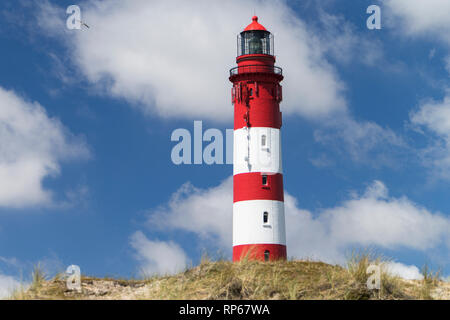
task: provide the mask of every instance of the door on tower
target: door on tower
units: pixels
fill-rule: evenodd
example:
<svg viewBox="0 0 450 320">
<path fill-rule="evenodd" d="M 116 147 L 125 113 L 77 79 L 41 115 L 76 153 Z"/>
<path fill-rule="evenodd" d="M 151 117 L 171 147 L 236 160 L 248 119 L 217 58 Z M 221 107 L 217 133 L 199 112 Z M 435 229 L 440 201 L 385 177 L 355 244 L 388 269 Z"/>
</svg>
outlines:
<svg viewBox="0 0 450 320">
<path fill-rule="evenodd" d="M 264 255 L 264 261 L 269 261 L 270 257 L 270 252 L 269 250 L 265 250 Z"/>
</svg>

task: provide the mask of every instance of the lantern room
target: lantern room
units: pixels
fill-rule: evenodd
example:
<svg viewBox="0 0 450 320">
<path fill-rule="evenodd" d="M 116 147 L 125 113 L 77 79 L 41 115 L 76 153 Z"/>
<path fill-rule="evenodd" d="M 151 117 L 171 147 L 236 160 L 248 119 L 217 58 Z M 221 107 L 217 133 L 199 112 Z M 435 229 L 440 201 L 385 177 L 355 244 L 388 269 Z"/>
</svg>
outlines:
<svg viewBox="0 0 450 320">
<path fill-rule="evenodd" d="M 273 37 L 271 33 L 265 29 L 265 27 L 258 23 L 258 17 L 254 16 L 252 19 L 252 23 L 246 27 L 244 31 L 239 34 L 237 40 L 237 56 L 257 54 L 269 55 L 274 56 L 273 47 Z"/>
</svg>

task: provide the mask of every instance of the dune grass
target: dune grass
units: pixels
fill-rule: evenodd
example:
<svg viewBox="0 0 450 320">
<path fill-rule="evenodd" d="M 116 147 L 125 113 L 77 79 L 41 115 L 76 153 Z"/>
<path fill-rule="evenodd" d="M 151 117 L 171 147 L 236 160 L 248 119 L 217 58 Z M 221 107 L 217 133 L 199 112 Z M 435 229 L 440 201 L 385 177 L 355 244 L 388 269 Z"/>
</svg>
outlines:
<svg viewBox="0 0 450 320">
<path fill-rule="evenodd" d="M 432 292 L 439 284 L 439 274 L 425 267 L 423 281 L 405 281 L 386 272 L 383 267 L 384 260 L 374 255 L 364 253 L 351 255 L 346 266 L 332 265 L 316 261 L 296 260 L 265 262 L 244 260 L 236 264 L 221 258 L 214 261 L 205 254 L 199 265 L 185 270 L 175 275 L 153 276 L 138 280 L 87 277 L 82 275 L 82 293 L 67 291 L 64 276 L 58 275 L 52 279 L 47 279 L 44 272 L 38 268 L 34 269 L 31 286 L 18 290 L 12 295 L 11 299 L 186 299 L 190 300 L 205 299 L 250 299 L 254 300 L 267 299 L 285 299 L 289 300 L 306 299 L 337 299 L 341 300 L 380 299 L 432 299 Z M 368 289 L 367 282 L 370 276 L 367 272 L 368 265 L 380 265 L 380 289 Z"/>
</svg>

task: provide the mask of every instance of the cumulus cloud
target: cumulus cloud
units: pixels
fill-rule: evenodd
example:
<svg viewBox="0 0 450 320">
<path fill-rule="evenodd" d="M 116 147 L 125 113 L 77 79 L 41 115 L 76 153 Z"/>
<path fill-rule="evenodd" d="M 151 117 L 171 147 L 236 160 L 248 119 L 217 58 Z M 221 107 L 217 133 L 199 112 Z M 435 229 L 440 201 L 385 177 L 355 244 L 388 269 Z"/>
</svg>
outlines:
<svg viewBox="0 0 450 320">
<path fill-rule="evenodd" d="M 448 12 L 450 12 L 450 2 L 445 0 L 429 0 L 425 1 L 419 0 L 388 0 L 381 3 L 388 8 L 392 24 L 400 26 L 402 32 L 410 36 L 432 36 L 441 39 L 450 45 L 450 21 L 448 17 Z"/>
<path fill-rule="evenodd" d="M 388 249 L 410 248 L 422 251 L 436 247 L 448 240 L 448 232 L 450 228 L 450 220 L 438 213 L 432 213 L 405 198 L 389 198 L 387 189 L 384 184 L 379 181 L 374 181 L 362 195 L 345 201 L 339 206 L 329 208 L 315 214 L 298 208 L 296 199 L 289 195 L 286 199 L 286 220 L 290 254 L 302 257 L 312 257 L 328 261 L 342 262 L 345 257 L 346 249 L 353 247 L 368 247 L 375 246 Z"/>
<path fill-rule="evenodd" d="M 447 90 L 447 94 L 441 101 L 431 100 L 424 103 L 415 111 L 411 113 L 410 118 L 412 123 L 420 129 L 425 129 L 424 134 L 431 133 L 435 139 L 432 145 L 421 151 L 421 155 L 425 165 L 429 166 L 436 172 L 438 177 L 450 179 L 450 90 Z"/>
<path fill-rule="evenodd" d="M 201 189 L 194 187 L 191 183 L 187 183 L 180 187 L 178 191 L 174 193 L 168 203 L 152 211 L 147 224 L 150 228 L 171 229 L 180 229 L 197 234 L 201 239 L 217 241 L 221 247 L 226 248 L 232 243 L 232 239 L 230 231 L 232 228 L 232 207 L 233 199 L 232 192 L 233 178 L 229 177 L 216 187 L 208 189 Z"/>
<path fill-rule="evenodd" d="M 54 35 L 65 43 L 75 70 L 99 92 L 123 99 L 144 112 L 166 118 L 209 119 L 215 121 L 232 121 L 232 110 L 230 104 L 230 84 L 228 80 L 228 68 L 235 66 L 236 46 L 236 36 L 249 22 L 256 6 L 262 24 L 266 25 L 274 34 L 277 63 L 284 69 L 283 94 L 283 115 L 298 115 L 314 120 L 320 125 L 340 119 L 339 128 L 346 128 L 350 122 L 359 133 L 364 130 L 364 136 L 359 139 L 348 139 L 352 134 L 336 135 L 351 144 L 347 149 L 352 153 L 354 148 L 366 149 L 374 145 L 385 145 L 398 140 L 391 131 L 370 122 L 359 124 L 348 114 L 345 92 L 345 85 L 328 59 L 343 63 L 358 61 L 372 66 L 383 58 L 381 45 L 360 36 L 354 26 L 342 18 L 319 10 L 318 23 L 307 25 L 288 5 L 286 1 L 233 0 L 224 2 L 204 0 L 187 2 L 182 0 L 160 1 L 124 1 L 115 0 L 106 2 L 85 1 L 80 4 L 83 20 L 90 25 L 89 29 L 67 30 L 61 17 L 66 16 L 63 9 L 45 2 L 39 4 L 38 23 L 47 35 Z M 334 127 L 328 133 L 335 134 Z"/>
<path fill-rule="evenodd" d="M 447 94 L 442 101 L 430 101 L 421 105 L 417 112 L 412 113 L 411 118 L 412 122 L 416 124 L 425 126 L 437 134 L 446 138 L 450 138 L 450 89 Z"/>
<path fill-rule="evenodd" d="M 401 263 L 395 262 L 389 262 L 384 264 L 384 270 L 392 275 L 400 277 L 404 279 L 411 280 L 421 280 L 424 278 L 417 266 L 411 265 L 406 265 Z"/>
<path fill-rule="evenodd" d="M 17 279 L 11 276 L 0 274 L 0 299 L 4 299 L 9 297 L 14 291 L 14 290 L 20 288 L 21 284 Z"/>
<path fill-rule="evenodd" d="M 205 0 L 187 2 L 179 0 L 165 1 L 149 1 L 145 0 L 125 1 L 114 0 L 105 2 L 87 1 L 81 3 L 82 19 L 90 25 L 89 30 L 66 30 L 64 20 L 64 10 L 46 2 L 40 5 L 38 19 L 47 34 L 53 34 L 64 40 L 73 63 L 85 78 L 101 90 L 115 97 L 123 98 L 139 107 L 145 112 L 167 117 L 207 118 L 217 121 L 230 121 L 232 113 L 229 105 L 230 97 L 230 84 L 227 80 L 229 68 L 235 66 L 236 46 L 236 36 L 249 22 L 256 6 L 261 23 L 267 26 L 275 35 L 275 51 L 278 62 L 285 70 L 283 111 L 287 114 L 299 114 L 306 117 L 315 118 L 346 109 L 346 103 L 343 94 L 344 86 L 323 55 L 329 46 L 328 38 L 323 42 L 288 6 L 285 1 L 239 1 L 213 2 Z"/>
<path fill-rule="evenodd" d="M 173 274 L 182 271 L 187 266 L 188 260 L 186 255 L 182 248 L 175 243 L 174 242 L 154 241 L 149 240 L 141 231 L 137 231 L 131 236 L 130 243 L 135 252 L 135 256 L 140 262 L 143 275 L 162 274 Z"/>
<path fill-rule="evenodd" d="M 438 213 L 433 213 L 404 197 L 398 198 L 390 197 L 386 187 L 381 181 L 374 181 L 363 193 L 352 197 L 335 207 L 325 209 L 315 213 L 300 208 L 296 198 L 285 192 L 285 203 L 288 255 L 298 258 L 311 258 L 333 263 L 344 263 L 349 249 L 360 247 L 378 247 L 392 250 L 406 248 L 421 251 L 449 245 L 450 219 Z M 149 226 L 184 231 L 195 234 L 201 238 L 217 239 L 216 244 L 221 249 L 228 249 L 231 245 L 232 188 L 231 179 L 227 179 L 218 186 L 204 190 L 183 186 L 166 205 L 152 212 L 149 221 Z"/>
<path fill-rule="evenodd" d="M 45 109 L 38 103 L 27 101 L 13 92 L 0 87 L 0 207 L 14 207 L 19 208 L 36 205 L 46 205 L 52 202 L 52 192 L 42 186 L 44 178 L 57 176 L 60 172 L 60 163 L 65 160 L 87 156 L 88 151 L 84 143 L 71 134 L 57 119 L 48 116 Z"/>
</svg>

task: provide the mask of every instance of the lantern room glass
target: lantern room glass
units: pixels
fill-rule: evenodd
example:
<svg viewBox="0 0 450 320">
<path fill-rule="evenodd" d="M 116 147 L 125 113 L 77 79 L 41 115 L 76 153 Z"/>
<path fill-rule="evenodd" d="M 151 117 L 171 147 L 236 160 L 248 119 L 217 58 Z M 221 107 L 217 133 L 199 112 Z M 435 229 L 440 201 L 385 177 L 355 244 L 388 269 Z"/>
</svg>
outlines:
<svg viewBox="0 0 450 320">
<path fill-rule="evenodd" d="M 273 37 L 271 33 L 267 31 L 257 30 L 251 31 L 245 31 L 238 35 L 238 56 L 252 54 L 258 54 L 273 55 Z"/>
</svg>

